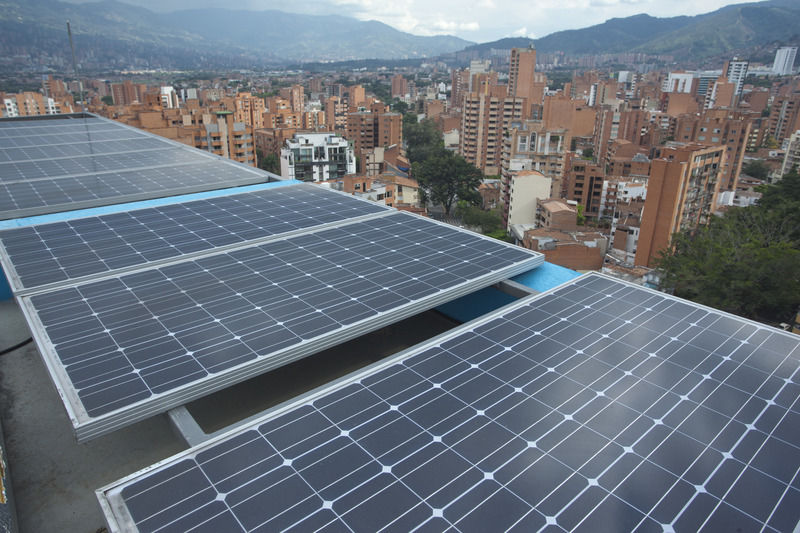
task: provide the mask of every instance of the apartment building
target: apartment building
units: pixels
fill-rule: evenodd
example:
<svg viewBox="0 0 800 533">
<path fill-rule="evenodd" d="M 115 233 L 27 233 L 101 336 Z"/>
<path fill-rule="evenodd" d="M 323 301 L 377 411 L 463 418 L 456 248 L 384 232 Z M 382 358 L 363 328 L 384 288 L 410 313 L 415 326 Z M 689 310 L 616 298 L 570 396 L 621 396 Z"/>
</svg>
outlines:
<svg viewBox="0 0 800 533">
<path fill-rule="evenodd" d="M 723 66 L 723 73 L 727 80 L 735 86 L 734 94 L 735 94 L 737 98 L 741 96 L 749 65 L 749 61 L 734 57 L 730 60 L 725 62 Z"/>
<path fill-rule="evenodd" d="M 487 92 L 466 94 L 464 98 L 462 114 L 459 153 L 468 161 L 488 175 L 498 175 L 502 167 L 503 132 L 510 129 L 512 122 L 522 121 L 527 99 L 506 96 L 506 86 L 487 87 Z"/>
<path fill-rule="evenodd" d="M 794 70 L 794 64 L 798 48 L 796 45 L 777 48 L 772 68 L 772 72 L 777 75 L 791 75 Z"/>
<path fill-rule="evenodd" d="M 420 202 L 419 185 L 416 180 L 390 173 L 385 173 L 375 176 L 349 175 L 328 181 L 324 184 L 334 189 L 358 196 L 365 199 L 402 210 L 410 210 L 424 215 L 425 210 L 419 207 Z"/>
<path fill-rule="evenodd" d="M 584 159 L 573 153 L 569 153 L 566 158 L 564 174 L 564 180 L 566 192 L 565 197 L 583 206 L 585 216 L 592 217 L 597 217 L 603 214 L 601 208 L 601 197 L 606 176 L 603 166 Z"/>
<path fill-rule="evenodd" d="M 15 117 L 45 115 L 64 113 L 70 113 L 75 111 L 73 99 L 70 95 L 66 95 L 59 97 L 49 97 L 37 92 L 26 92 L 28 91 L 14 94 L 8 93 L 0 93 L 0 102 L 2 102 L 2 117 Z"/>
<path fill-rule="evenodd" d="M 693 229 L 708 223 L 716 207 L 716 198 L 719 190 L 726 149 L 722 146 L 705 146 L 691 143 L 669 143 L 665 146 L 655 148 L 648 183 L 635 261 L 636 265 L 652 267 L 659 252 L 669 246 L 672 235 L 680 231 Z"/>
<path fill-rule="evenodd" d="M 788 144 L 781 167 L 780 176 L 782 177 L 794 169 L 796 171 L 800 171 L 800 129 L 790 136 Z"/>
<path fill-rule="evenodd" d="M 130 105 L 136 103 L 145 103 L 145 98 L 144 96 L 147 91 L 147 84 L 135 84 L 130 80 L 125 80 L 124 82 L 111 84 L 111 94 L 114 105 Z"/>
<path fill-rule="evenodd" d="M 347 117 L 345 137 L 353 143 L 355 154 L 360 157 L 366 151 L 378 147 L 388 147 L 402 142 L 402 116 L 398 113 L 377 113 L 362 111 L 363 112 L 348 113 Z"/>
<path fill-rule="evenodd" d="M 513 48 L 510 53 L 509 68 L 508 95 L 526 99 L 527 107 L 524 111 L 523 118 L 531 118 L 533 107 L 541 111 L 546 83 L 546 77 L 535 72 L 536 60 L 536 51 L 532 46 L 528 48 Z"/>
<path fill-rule="evenodd" d="M 783 88 L 779 94 L 775 97 L 771 106 L 769 116 L 767 133 L 773 137 L 779 145 L 785 139 L 789 137 L 800 128 L 800 82 L 796 82 L 790 86 Z"/>
<path fill-rule="evenodd" d="M 523 164 L 522 168 L 539 171 L 552 180 L 552 187 L 551 196 L 560 196 L 562 192 L 562 181 L 564 166 L 564 158 L 571 144 L 571 137 L 569 131 L 565 129 L 547 129 L 543 121 L 537 120 L 525 120 L 521 121 L 513 121 L 505 131 L 503 138 L 501 164 L 501 175 L 504 189 L 508 184 L 511 168 L 511 161 L 516 161 L 518 165 Z"/>
<path fill-rule="evenodd" d="M 348 107 L 346 103 L 340 96 L 329 96 L 325 102 L 325 121 L 328 128 L 340 134 L 345 134 L 347 123 Z"/>
<path fill-rule="evenodd" d="M 194 139 L 194 147 L 252 166 L 256 166 L 256 158 L 253 132 L 253 128 L 241 122 L 236 122 L 232 111 L 215 111 L 214 113 L 204 114 L 201 128 L 197 128 Z"/>
<path fill-rule="evenodd" d="M 523 247 L 543 253 L 547 262 L 578 271 L 599 270 L 603 267 L 608 241 L 607 237 L 598 232 L 564 231 L 537 228 L 525 231 L 522 240 L 519 244 Z"/>
<path fill-rule="evenodd" d="M 355 156 L 352 148 L 346 139 L 334 134 L 326 133 L 303 133 L 295 135 L 292 139 L 287 139 L 284 146 L 281 150 L 281 176 L 286 179 L 318 182 L 342 177 L 347 174 L 354 174 L 356 170 Z"/>
<path fill-rule="evenodd" d="M 616 139 L 624 139 L 636 145 L 641 145 L 643 141 L 643 133 L 650 125 L 649 113 L 645 109 L 632 108 L 628 103 L 617 106 L 604 106 L 597 110 L 595 125 L 593 135 L 594 158 L 598 163 L 606 161 L 609 144 Z"/>
<path fill-rule="evenodd" d="M 255 129 L 261 128 L 265 127 L 264 115 L 267 111 L 266 102 L 262 97 L 255 96 L 248 92 L 237 93 L 234 99 L 234 113 L 235 121 L 242 122 Z"/>
<path fill-rule="evenodd" d="M 676 118 L 675 132 L 674 139 L 680 142 L 695 142 L 706 145 L 724 146 L 727 156 L 723 164 L 720 189 L 731 191 L 735 190 L 750 136 L 753 119 L 744 113 L 721 109 L 707 110 L 701 115 L 682 115 Z"/>
<path fill-rule="evenodd" d="M 391 79 L 391 96 L 394 98 L 402 98 L 406 97 L 409 93 L 409 87 L 408 80 L 401 74 L 395 74 Z"/>
<path fill-rule="evenodd" d="M 173 86 L 161 86 L 159 92 L 159 96 L 162 109 L 174 109 L 179 107 L 179 102 L 177 93 Z"/>
<path fill-rule="evenodd" d="M 535 170 L 511 171 L 501 191 L 501 199 L 503 207 L 503 218 L 506 229 L 510 230 L 513 225 L 524 224 L 534 224 L 536 220 L 537 201 L 550 198 L 552 183 L 552 179 Z"/>
<path fill-rule="evenodd" d="M 281 98 L 285 99 L 288 103 L 290 109 L 295 113 L 302 113 L 305 108 L 305 94 L 303 86 L 295 84 L 289 87 L 281 88 L 279 92 Z"/>
</svg>

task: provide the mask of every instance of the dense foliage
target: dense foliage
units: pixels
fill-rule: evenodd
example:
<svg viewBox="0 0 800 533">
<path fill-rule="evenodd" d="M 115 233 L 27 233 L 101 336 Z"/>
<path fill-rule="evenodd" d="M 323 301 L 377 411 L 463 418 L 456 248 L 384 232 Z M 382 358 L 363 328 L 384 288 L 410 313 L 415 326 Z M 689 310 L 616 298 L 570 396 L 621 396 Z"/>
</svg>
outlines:
<svg viewBox="0 0 800 533">
<path fill-rule="evenodd" d="M 403 136 L 407 146 L 407 155 L 412 164 L 412 176 L 418 181 L 423 198 L 441 206 L 449 214 L 456 201 L 460 200 L 475 205 L 480 204 L 480 195 L 476 192 L 483 176 L 482 172 L 459 155 L 444 148 L 442 137 L 434 122 L 428 119 L 417 122 L 416 115 L 409 113 L 404 116 Z"/>
<path fill-rule="evenodd" d="M 735 314 L 770 323 L 790 322 L 800 303 L 800 176 L 795 170 L 775 185 L 765 186 L 763 196 L 757 205 L 744 208 L 734 208 L 721 217 L 715 217 L 708 226 L 695 231 L 675 234 L 670 250 L 663 250 L 657 264 L 662 274 L 661 288 L 673 289 L 676 295 Z"/>
<path fill-rule="evenodd" d="M 499 230 L 505 232 L 502 220 L 498 212 L 484 210 L 479 207 L 463 201 L 459 201 L 455 211 L 456 216 L 460 218 L 463 223 L 469 226 L 475 227 L 479 227 L 482 233 L 486 234 L 490 234 Z"/>
<path fill-rule="evenodd" d="M 742 172 L 747 175 L 764 181 L 768 176 L 770 169 L 763 160 L 757 159 L 753 159 L 742 165 Z"/>
<path fill-rule="evenodd" d="M 481 199 L 477 189 L 483 177 L 481 171 L 460 156 L 449 150 L 440 148 L 431 152 L 425 160 L 412 164 L 412 175 L 418 182 L 425 198 L 441 206 L 446 213 L 450 213 L 456 199 L 475 205 L 479 204 Z"/>
<path fill-rule="evenodd" d="M 277 155 L 272 153 L 265 156 L 261 150 L 257 150 L 257 154 L 258 168 L 275 174 L 280 175 L 281 171 L 280 166 L 280 161 Z"/>
</svg>

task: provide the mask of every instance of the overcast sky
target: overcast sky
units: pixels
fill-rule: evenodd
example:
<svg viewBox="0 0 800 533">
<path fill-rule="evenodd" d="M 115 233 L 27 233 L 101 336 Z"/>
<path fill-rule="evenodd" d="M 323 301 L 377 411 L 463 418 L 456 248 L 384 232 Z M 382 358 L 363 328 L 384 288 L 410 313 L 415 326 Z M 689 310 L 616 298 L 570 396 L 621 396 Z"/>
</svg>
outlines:
<svg viewBox="0 0 800 533">
<path fill-rule="evenodd" d="M 129 3 L 160 12 L 207 7 L 256 10 L 275 9 L 313 14 L 340 14 L 364 20 L 378 20 L 403 31 L 419 35 L 451 34 L 471 41 L 486 42 L 510 36 L 524 36 L 539 38 L 559 30 L 581 28 L 601 23 L 610 18 L 629 16 L 642 13 L 660 17 L 698 14 L 712 11 L 727 4 L 740 3 L 745 0 L 337 0 L 305 0 L 301 2 L 290 2 L 274 0 L 241 0 L 235 3 L 220 4 L 219 0 L 122 0 Z"/>
</svg>

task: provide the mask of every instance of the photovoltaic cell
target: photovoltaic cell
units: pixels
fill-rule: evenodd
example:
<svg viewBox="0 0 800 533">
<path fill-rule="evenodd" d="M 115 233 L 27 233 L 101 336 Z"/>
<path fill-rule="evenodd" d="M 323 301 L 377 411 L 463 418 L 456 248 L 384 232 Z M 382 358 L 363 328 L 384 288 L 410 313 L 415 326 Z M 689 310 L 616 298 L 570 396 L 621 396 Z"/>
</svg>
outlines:
<svg viewBox="0 0 800 533">
<path fill-rule="evenodd" d="M 110 122 L 91 115 L 86 114 L 79 116 L 64 116 L 64 118 L 55 118 L 47 116 L 32 118 L 28 118 L 21 120 L 6 120 L 0 121 L 0 137 L 5 136 L 14 136 L 16 131 L 33 132 L 43 134 L 55 132 L 70 132 L 82 128 L 93 128 L 102 127 Z"/>
<path fill-rule="evenodd" d="M 119 140 L 84 142 L 73 144 L 66 144 L 50 146 L 31 146 L 24 148 L 7 148 L 0 151 L 0 162 L 20 162 L 44 160 L 48 161 L 55 158 L 63 158 L 80 157 L 104 154 L 121 154 L 155 149 L 174 148 L 174 146 L 161 139 L 142 135 L 138 138 Z"/>
<path fill-rule="evenodd" d="M 178 405 L 209 392 L 425 310 L 541 264 L 542 255 L 403 212 L 259 244 L 118 276 L 89 281 L 21 299 L 54 379 L 69 401 L 68 407 L 79 438 L 93 436 Z"/>
<path fill-rule="evenodd" d="M 593 273 L 549 293 L 523 301 L 280 408 L 251 424 L 97 492 L 112 529 L 142 531 L 364 531 L 751 531 L 793 531 L 800 520 L 800 373 L 800 340 L 796 336 Z"/>
<path fill-rule="evenodd" d="M 111 127 L 105 129 L 93 128 L 83 132 L 35 134 L 28 135 L 22 134 L 15 137 L 3 136 L 0 132 L 0 149 L 17 148 L 23 148 L 37 146 L 51 146 L 65 144 L 77 144 L 91 142 L 130 139 L 137 139 L 143 137 L 144 133 L 140 133 L 127 129 L 123 130 L 116 127 Z"/>
<path fill-rule="evenodd" d="M 20 120 L 0 119 L 0 220 L 62 211 L 268 181 L 268 176 L 264 173 L 179 144 L 157 136 L 101 118 L 91 116 L 83 118 Z"/>
<path fill-rule="evenodd" d="M 132 211 L 0 231 L 0 259 L 15 292 L 121 269 L 175 258 L 182 255 L 199 253 L 267 237 L 368 215 L 392 212 L 389 208 L 326 189 L 316 185 L 300 184 Z"/>
<path fill-rule="evenodd" d="M 8 163 L 0 163 L 0 182 L 4 183 L 21 182 L 28 182 L 45 178 L 60 177 L 75 177 L 83 175 L 90 175 L 98 179 L 105 173 L 113 171 L 169 166 L 174 166 L 184 163 L 198 163 L 197 154 L 184 149 L 173 147 L 166 148 L 159 144 L 158 149 L 111 155 L 89 155 L 82 157 L 52 158 L 35 161 L 28 161 Z"/>
</svg>

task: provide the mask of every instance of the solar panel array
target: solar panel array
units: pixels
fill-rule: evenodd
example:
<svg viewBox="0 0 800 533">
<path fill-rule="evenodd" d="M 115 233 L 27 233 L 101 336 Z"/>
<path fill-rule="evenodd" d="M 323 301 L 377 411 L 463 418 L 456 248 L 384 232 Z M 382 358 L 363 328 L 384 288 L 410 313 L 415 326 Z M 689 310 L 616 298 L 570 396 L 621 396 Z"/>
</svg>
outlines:
<svg viewBox="0 0 800 533">
<path fill-rule="evenodd" d="M 266 174 L 135 129 L 98 117 L 88 115 L 84 118 L 26 120 L 0 119 L 0 220 L 124 202 L 268 181 Z"/>
<path fill-rule="evenodd" d="M 16 293 L 46 285 L 79 279 L 92 275 L 154 263 L 281 234 L 287 234 L 310 227 L 391 211 L 387 207 L 340 194 L 315 185 L 302 184 L 117 213 L 0 231 L 0 260 Z"/>
<path fill-rule="evenodd" d="M 283 407 L 249 425 L 97 492 L 111 528 L 145 531 L 525 531 L 793 531 L 800 521 L 800 337 L 593 273 L 543 295 L 530 298 Z"/>
<path fill-rule="evenodd" d="M 0 231 L 0 258 L 25 311 L 52 376 L 61 392 L 79 439 L 94 437 L 424 310 L 542 264 L 540 254 L 313 185 L 297 184 L 207 199 Z"/>
</svg>

